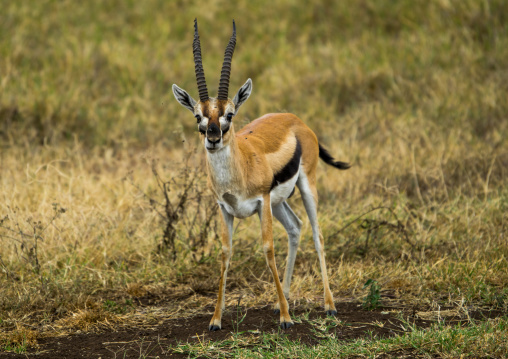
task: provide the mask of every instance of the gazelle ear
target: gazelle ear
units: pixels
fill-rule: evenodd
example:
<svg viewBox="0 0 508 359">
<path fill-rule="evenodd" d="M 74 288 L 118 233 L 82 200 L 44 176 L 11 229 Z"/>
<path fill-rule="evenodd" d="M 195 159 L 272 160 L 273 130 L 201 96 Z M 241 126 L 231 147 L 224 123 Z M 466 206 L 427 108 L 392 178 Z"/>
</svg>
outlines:
<svg viewBox="0 0 508 359">
<path fill-rule="evenodd" d="M 175 84 L 172 85 L 172 90 L 175 97 L 178 102 L 184 107 L 188 109 L 192 112 L 194 113 L 194 106 L 196 105 L 196 101 L 184 90 L 180 88 Z"/>
<path fill-rule="evenodd" d="M 235 116 L 238 111 L 240 106 L 248 99 L 252 91 L 252 80 L 249 78 L 246 82 L 238 91 L 234 97 L 233 102 L 235 106 Z"/>
</svg>

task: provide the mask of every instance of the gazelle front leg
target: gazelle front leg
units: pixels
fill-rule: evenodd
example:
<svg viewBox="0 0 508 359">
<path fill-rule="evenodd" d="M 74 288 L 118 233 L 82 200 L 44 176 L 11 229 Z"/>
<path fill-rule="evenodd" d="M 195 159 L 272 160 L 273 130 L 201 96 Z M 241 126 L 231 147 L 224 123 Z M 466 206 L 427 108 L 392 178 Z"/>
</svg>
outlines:
<svg viewBox="0 0 508 359">
<path fill-rule="evenodd" d="M 211 331 L 221 330 L 221 322 L 222 312 L 225 307 L 225 292 L 227 275 L 227 271 L 229 267 L 229 264 L 232 253 L 232 238 L 234 217 L 227 212 L 223 206 L 220 206 L 221 212 L 221 225 L 222 255 L 221 274 L 219 286 L 218 298 L 214 314 L 210 322 L 209 329 Z"/>
<path fill-rule="evenodd" d="M 280 311 L 280 325 L 282 329 L 289 329 L 293 324 L 288 311 L 288 303 L 283 293 L 283 290 L 279 278 L 275 262 L 273 241 L 272 220 L 272 215 L 270 198 L 270 194 L 263 195 L 263 201 L 260 213 L 260 217 L 262 232 L 263 248 L 268 266 L 272 274 L 276 287 Z"/>
</svg>

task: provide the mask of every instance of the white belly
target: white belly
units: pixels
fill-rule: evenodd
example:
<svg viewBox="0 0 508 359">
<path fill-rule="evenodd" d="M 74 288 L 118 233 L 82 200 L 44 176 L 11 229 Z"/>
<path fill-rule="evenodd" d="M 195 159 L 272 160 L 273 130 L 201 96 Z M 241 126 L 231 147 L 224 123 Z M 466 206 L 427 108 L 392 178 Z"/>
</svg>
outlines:
<svg viewBox="0 0 508 359">
<path fill-rule="evenodd" d="M 228 213 L 237 218 L 246 218 L 258 212 L 261 208 L 263 203 L 263 199 L 261 196 L 245 199 L 238 195 L 232 194 L 230 192 L 223 194 L 222 198 L 218 200 L 218 203 L 225 208 Z M 299 175 L 299 170 L 291 179 L 274 187 L 270 193 L 270 198 L 272 207 L 281 203 L 287 199 L 291 194 L 294 188 Z"/>
<path fill-rule="evenodd" d="M 293 177 L 287 181 L 278 185 L 270 191 L 270 195 L 271 203 L 272 207 L 281 203 L 287 199 L 291 194 L 294 188 L 299 175 L 300 168 Z"/>
<path fill-rule="evenodd" d="M 263 201 L 262 197 L 258 197 L 247 199 L 243 199 L 238 196 L 233 195 L 229 193 L 223 194 L 223 199 L 218 201 L 219 205 L 221 205 L 228 213 L 237 218 L 246 218 L 257 212 L 261 205 Z"/>
</svg>

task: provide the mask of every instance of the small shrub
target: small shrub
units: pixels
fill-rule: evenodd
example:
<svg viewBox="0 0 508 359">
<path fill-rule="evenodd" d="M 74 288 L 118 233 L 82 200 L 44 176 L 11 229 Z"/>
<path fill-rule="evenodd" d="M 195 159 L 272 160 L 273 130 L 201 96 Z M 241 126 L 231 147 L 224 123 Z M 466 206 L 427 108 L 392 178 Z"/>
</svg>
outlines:
<svg viewBox="0 0 508 359">
<path fill-rule="evenodd" d="M 157 184 L 157 191 L 150 193 L 145 193 L 135 184 L 131 182 L 137 189 L 141 191 L 151 207 L 160 217 L 163 228 L 162 238 L 156 247 L 157 254 L 167 256 L 175 262 L 178 253 L 190 254 L 194 262 L 201 262 L 207 258 L 207 245 L 209 234 L 217 238 L 218 234 L 216 218 L 218 207 L 206 187 L 205 172 L 200 168 L 189 165 L 189 160 L 195 151 L 190 151 L 185 155 L 185 159 L 176 175 L 169 179 L 165 179 L 159 172 L 157 160 L 149 159 L 148 162 Z"/>
<path fill-rule="evenodd" d="M 380 305 L 380 286 L 376 280 L 370 279 L 364 284 L 363 289 L 365 289 L 369 288 L 368 293 L 364 300 L 363 305 L 363 307 L 369 310 L 377 309 Z"/>
<path fill-rule="evenodd" d="M 36 220 L 32 217 L 25 218 L 21 223 L 17 215 L 17 209 L 13 209 L 9 207 L 10 213 L 0 219 L 0 239 L 5 239 L 10 240 L 17 244 L 16 249 L 19 249 L 18 255 L 23 260 L 30 265 L 36 274 L 40 273 L 41 266 L 39 256 L 39 242 L 44 240 L 43 236 L 49 226 L 53 224 L 55 220 L 67 211 L 56 203 L 53 203 L 53 215 L 44 223 L 40 220 Z"/>
</svg>

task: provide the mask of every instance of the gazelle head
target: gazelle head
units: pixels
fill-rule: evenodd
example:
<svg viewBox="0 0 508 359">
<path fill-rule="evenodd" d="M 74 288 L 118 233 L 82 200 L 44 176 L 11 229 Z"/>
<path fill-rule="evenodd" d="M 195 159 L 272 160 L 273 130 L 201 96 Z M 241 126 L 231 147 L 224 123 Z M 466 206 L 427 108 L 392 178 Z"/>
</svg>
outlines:
<svg viewBox="0 0 508 359">
<path fill-rule="evenodd" d="M 252 82 L 249 78 L 244 85 L 240 88 L 232 100 L 228 98 L 228 92 L 232 58 L 236 42 L 236 29 L 234 20 L 233 22 L 233 33 L 226 48 L 224 58 L 221 74 L 217 98 L 209 97 L 202 63 L 200 42 L 198 31 L 197 20 L 195 20 L 195 29 L 193 45 L 193 49 L 196 78 L 198 87 L 199 97 L 198 101 L 194 100 L 187 92 L 179 87 L 174 83 L 172 87 L 173 93 L 177 101 L 183 106 L 192 112 L 197 121 L 198 127 L 201 137 L 206 149 L 210 152 L 215 152 L 228 145 L 234 133 L 232 130 L 232 119 L 237 113 L 241 105 L 247 100 L 251 93 L 252 89 Z"/>
</svg>

